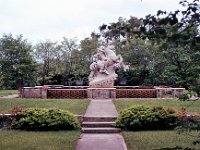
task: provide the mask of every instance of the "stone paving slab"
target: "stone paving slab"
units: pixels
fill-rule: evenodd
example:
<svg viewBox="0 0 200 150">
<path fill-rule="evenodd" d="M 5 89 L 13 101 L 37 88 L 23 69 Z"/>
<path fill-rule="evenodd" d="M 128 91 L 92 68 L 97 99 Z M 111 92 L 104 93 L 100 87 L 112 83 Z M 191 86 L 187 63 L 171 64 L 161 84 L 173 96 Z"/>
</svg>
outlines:
<svg viewBox="0 0 200 150">
<path fill-rule="evenodd" d="M 121 129 L 120 128 L 108 127 L 94 127 L 96 128 L 88 127 L 82 127 L 81 132 L 84 133 L 89 133 L 93 134 L 100 133 L 98 134 L 103 133 L 109 134 L 116 133 L 120 133 L 121 131 Z"/>
<path fill-rule="evenodd" d="M 122 135 L 120 134 L 81 134 L 80 139 L 78 141 L 76 148 L 76 150 L 127 150 L 127 148 Z"/>
<path fill-rule="evenodd" d="M 117 111 L 112 101 L 113 100 L 91 100 L 89 105 L 84 116 L 85 117 L 117 117 L 118 115 Z"/>
<path fill-rule="evenodd" d="M 114 127 L 115 126 L 115 122 L 82 122 L 82 127 L 94 127 L 92 128 L 99 127 Z"/>
</svg>

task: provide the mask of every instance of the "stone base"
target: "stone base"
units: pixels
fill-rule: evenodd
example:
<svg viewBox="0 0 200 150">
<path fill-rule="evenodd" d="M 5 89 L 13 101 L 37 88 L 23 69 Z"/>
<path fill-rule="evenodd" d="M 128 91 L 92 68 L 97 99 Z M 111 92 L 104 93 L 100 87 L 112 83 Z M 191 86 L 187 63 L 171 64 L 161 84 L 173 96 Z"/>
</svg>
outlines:
<svg viewBox="0 0 200 150">
<path fill-rule="evenodd" d="M 180 97 L 182 94 L 186 93 L 186 92 L 185 88 L 156 88 L 157 92 L 157 98 L 172 98 L 172 99 Z"/>
<path fill-rule="evenodd" d="M 24 87 L 19 89 L 19 94 L 20 92 L 19 97 L 22 98 L 43 98 L 43 99 L 47 98 L 47 93 L 48 87 L 46 86 L 36 86 L 34 87 Z"/>
<path fill-rule="evenodd" d="M 112 99 L 116 98 L 116 88 L 88 88 L 87 91 L 88 98 L 93 99 Z"/>
</svg>

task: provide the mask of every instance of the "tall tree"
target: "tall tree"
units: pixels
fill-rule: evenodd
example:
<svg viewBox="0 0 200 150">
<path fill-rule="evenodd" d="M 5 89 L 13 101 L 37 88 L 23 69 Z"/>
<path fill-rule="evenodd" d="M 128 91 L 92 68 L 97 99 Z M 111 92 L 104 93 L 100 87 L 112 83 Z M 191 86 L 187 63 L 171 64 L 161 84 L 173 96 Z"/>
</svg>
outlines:
<svg viewBox="0 0 200 150">
<path fill-rule="evenodd" d="M 77 52 L 78 54 L 78 49 L 77 40 L 75 39 L 69 39 L 65 37 L 63 37 L 63 41 L 62 39 L 61 43 L 59 47 L 60 47 L 62 61 L 63 71 L 64 84 L 67 85 L 71 85 L 72 83 L 71 79 L 74 74 L 74 71 L 77 69 L 75 68 L 74 68 L 76 60 L 75 60 L 76 58 L 73 54 Z"/>
<path fill-rule="evenodd" d="M 145 17 L 142 21 L 141 28 L 140 26 L 141 32 L 141 37 L 152 40 L 153 41 L 159 43 L 160 47 L 158 52 L 162 58 L 158 58 L 159 64 L 164 64 L 162 68 L 163 70 L 158 77 L 163 77 L 170 82 L 176 85 L 185 87 L 192 90 L 196 92 L 200 95 L 200 67 L 199 69 L 200 63 L 200 34 L 199 30 L 200 20 L 200 4 L 199 0 L 194 0 L 191 2 L 184 0 L 179 2 L 183 7 L 183 9 L 168 13 L 164 11 L 160 10 L 157 13 L 157 15 L 149 15 Z"/>
<path fill-rule="evenodd" d="M 46 40 L 48 41 L 38 43 L 35 47 L 35 54 L 34 52 L 37 61 L 39 64 L 39 68 L 38 73 L 39 79 L 38 83 L 43 85 L 46 84 L 50 84 L 49 81 L 49 80 L 52 76 L 52 72 L 54 72 L 56 67 L 53 68 L 55 62 L 56 54 L 56 42 L 53 42 L 49 40 Z M 40 78 L 41 76 L 41 80 Z"/>
<path fill-rule="evenodd" d="M 141 24 L 141 20 L 140 20 L 136 17 L 131 16 L 129 19 L 127 19 L 120 17 L 119 18 L 117 22 L 111 23 L 108 25 L 104 24 L 99 27 L 100 33 L 100 35 L 104 37 L 107 41 L 108 42 L 110 40 L 125 40 L 134 39 L 138 37 L 138 35 L 140 32 L 139 28 Z"/>
<path fill-rule="evenodd" d="M 0 75 L 1 81 L 0 79 L 0 84 L 2 88 L 10 88 L 15 89 L 24 86 L 25 86 L 35 85 L 36 69 L 37 66 L 31 55 L 32 50 L 32 46 L 27 41 L 23 39 L 22 35 L 21 35 L 14 37 L 10 34 L 6 35 L 5 33 L 0 40 Z"/>
<path fill-rule="evenodd" d="M 123 58 L 125 63 L 129 65 L 129 70 L 125 71 L 127 72 L 121 71 L 119 71 L 119 80 L 128 80 L 127 85 L 141 85 L 146 84 L 150 85 L 154 84 L 155 80 L 154 82 L 155 79 L 151 77 L 153 72 L 153 68 L 155 61 L 155 56 L 156 46 L 152 46 L 151 43 L 146 41 L 146 42 L 140 39 L 129 39 L 129 41 L 125 43 L 123 41 L 121 42 L 113 42 L 118 45 L 116 47 L 117 54 L 121 54 Z"/>
</svg>

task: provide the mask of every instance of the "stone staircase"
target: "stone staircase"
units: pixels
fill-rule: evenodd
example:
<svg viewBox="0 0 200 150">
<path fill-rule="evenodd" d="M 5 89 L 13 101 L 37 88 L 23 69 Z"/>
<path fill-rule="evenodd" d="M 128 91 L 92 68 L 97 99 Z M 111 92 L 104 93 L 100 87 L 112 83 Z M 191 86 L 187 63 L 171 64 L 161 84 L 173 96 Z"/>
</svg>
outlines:
<svg viewBox="0 0 200 150">
<path fill-rule="evenodd" d="M 83 119 L 82 126 L 82 130 L 81 128 L 82 133 L 118 133 L 122 130 L 118 128 L 115 128 L 115 121 L 116 117 L 84 117 Z"/>
<path fill-rule="evenodd" d="M 115 121 L 118 115 L 117 111 L 112 101 L 112 100 L 103 99 L 99 100 L 94 100 L 92 99 L 82 119 L 82 133 L 77 143 L 76 150 L 123 150 L 127 150 L 127 148 L 124 140 L 122 135 L 120 133 L 121 129 L 115 128 Z"/>
</svg>

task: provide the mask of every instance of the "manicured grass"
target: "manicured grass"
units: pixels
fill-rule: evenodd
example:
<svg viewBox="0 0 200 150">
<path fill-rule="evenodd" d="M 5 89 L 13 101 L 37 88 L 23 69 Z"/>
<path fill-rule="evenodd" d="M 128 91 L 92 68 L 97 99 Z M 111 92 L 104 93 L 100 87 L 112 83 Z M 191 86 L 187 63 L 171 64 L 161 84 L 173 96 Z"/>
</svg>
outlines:
<svg viewBox="0 0 200 150">
<path fill-rule="evenodd" d="M 172 148 L 177 146 L 182 147 L 189 147 L 193 148 L 200 149 L 199 145 L 194 146 L 192 143 L 195 140 L 197 140 L 197 136 L 200 132 L 194 131 L 190 132 L 189 134 L 197 135 L 195 137 L 181 134 L 177 134 L 176 131 L 170 130 L 172 131 L 139 131 L 135 132 L 131 131 L 123 131 L 123 135 L 127 146 L 129 150 L 149 150 L 163 148 L 171 147 Z M 130 107 L 131 106 L 142 106 L 140 105 L 147 106 L 160 106 L 171 107 L 177 109 L 186 108 L 188 112 L 193 113 L 200 113 L 200 108 L 199 110 L 200 102 L 200 101 L 181 101 L 173 99 L 165 100 L 167 99 L 124 99 L 120 100 L 114 100 L 115 105 L 118 111 L 119 112 L 126 108 Z"/>
<path fill-rule="evenodd" d="M 184 147 L 196 148 L 196 149 L 200 148 L 198 144 L 195 146 L 191 143 L 195 140 L 197 140 L 198 131 L 193 131 L 190 133 L 188 133 L 196 136 L 197 137 L 188 136 L 189 135 L 178 134 L 174 131 L 144 131 L 138 132 L 124 131 L 123 134 L 128 150 L 150 150 L 162 148 L 171 147 L 175 147 L 177 146 L 182 147 L 186 148 Z"/>
<path fill-rule="evenodd" d="M 31 107 L 46 108 L 57 108 L 69 110 L 71 112 L 75 114 L 84 114 L 88 104 L 89 104 L 89 100 L 85 99 L 0 99 L 0 113 L 7 113 L 11 112 L 12 108 L 15 107 L 20 107 L 24 109 L 27 108 Z"/>
<path fill-rule="evenodd" d="M 125 99 L 121 100 L 114 100 L 114 103 L 118 111 L 119 112 L 126 108 L 130 107 L 131 106 L 137 106 L 141 105 L 146 106 L 162 106 L 171 107 L 177 109 L 186 108 L 188 112 L 193 113 L 200 113 L 200 109 L 199 108 L 200 104 L 200 100 L 196 101 L 181 101 L 173 99 L 141 99 Z"/>
<path fill-rule="evenodd" d="M 3 150 L 74 150 L 76 145 L 76 141 L 77 141 L 80 135 L 80 131 L 66 131 L 46 132 L 37 132 L 23 131 L 5 130 L 1 130 L 0 128 L 0 149 Z"/>
<path fill-rule="evenodd" d="M 0 90 L 0 96 L 5 96 L 9 95 L 18 94 L 18 90 Z"/>
</svg>

